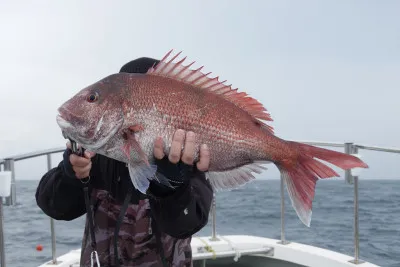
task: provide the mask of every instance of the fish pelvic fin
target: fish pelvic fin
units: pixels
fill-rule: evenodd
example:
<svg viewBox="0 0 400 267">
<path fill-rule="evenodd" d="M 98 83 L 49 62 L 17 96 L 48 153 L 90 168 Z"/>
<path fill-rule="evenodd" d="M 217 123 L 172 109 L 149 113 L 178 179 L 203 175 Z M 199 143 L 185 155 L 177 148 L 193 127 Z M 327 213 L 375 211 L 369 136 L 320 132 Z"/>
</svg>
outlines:
<svg viewBox="0 0 400 267">
<path fill-rule="evenodd" d="M 154 179 L 155 175 L 156 175 L 157 167 L 156 165 L 150 165 L 143 163 L 139 164 L 129 163 L 128 166 L 130 176 L 133 186 L 142 193 L 145 194 L 150 185 L 150 180 Z"/>
<path fill-rule="evenodd" d="M 202 73 L 203 66 L 197 69 L 189 69 L 196 62 L 193 62 L 187 65 L 183 65 L 183 63 L 186 59 L 186 57 L 175 63 L 172 62 L 182 53 L 180 52 L 175 55 L 169 60 L 167 60 L 173 51 L 174 50 L 170 50 L 157 65 L 153 65 L 147 72 L 147 75 L 153 75 L 165 77 L 179 81 L 203 90 L 206 90 L 210 93 L 214 94 L 219 97 L 221 97 L 247 112 L 253 119 L 255 121 L 261 125 L 263 129 L 267 130 L 269 133 L 274 134 L 273 128 L 262 121 L 272 121 L 272 118 L 263 105 L 255 99 L 251 97 L 244 92 L 238 92 L 238 88 L 232 89 L 232 85 L 225 85 L 225 81 L 219 81 L 219 76 L 212 78 L 207 76 L 212 72 L 206 73 Z"/>
<path fill-rule="evenodd" d="M 295 142 L 288 142 L 299 150 L 297 161 L 288 161 L 277 163 L 276 164 L 286 184 L 289 195 L 292 205 L 301 221 L 308 227 L 310 227 L 312 212 L 312 203 L 315 193 L 316 180 L 340 176 L 335 171 L 316 159 L 321 159 L 345 170 L 358 167 L 367 168 L 369 167 L 358 158 L 354 156 L 339 152 L 312 146 Z"/>
<path fill-rule="evenodd" d="M 157 172 L 157 165 L 153 164 L 139 163 L 129 163 L 128 166 L 130 176 L 134 187 L 144 194 L 147 194 L 147 190 L 148 190 L 150 185 L 150 181 L 154 180 L 163 185 L 170 188 L 174 188 L 166 177 L 158 173 Z"/>
</svg>

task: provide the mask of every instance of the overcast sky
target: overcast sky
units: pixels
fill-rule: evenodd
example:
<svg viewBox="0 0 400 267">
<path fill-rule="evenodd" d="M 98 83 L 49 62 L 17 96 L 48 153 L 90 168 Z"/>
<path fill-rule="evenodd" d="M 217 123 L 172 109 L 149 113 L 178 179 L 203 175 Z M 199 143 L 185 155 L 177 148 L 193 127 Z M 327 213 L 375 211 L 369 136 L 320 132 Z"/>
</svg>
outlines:
<svg viewBox="0 0 400 267">
<path fill-rule="evenodd" d="M 146 56 L 160 58 L 171 49 L 182 51 L 184 55 L 204 66 L 204 71 L 210 71 L 261 101 L 270 112 L 274 120 L 272 124 L 278 136 L 289 139 L 345 142 L 350 141 L 363 144 L 400 147 L 400 90 L 400 22 L 399 1 L 278 1 L 33 1 L 0 1 L 0 91 L 0 158 L 41 149 L 64 146 L 65 143 L 55 119 L 58 106 L 83 88 L 120 69 L 123 64 L 137 57 Z M 363 178 L 400 178 L 400 156 L 374 152 L 364 152 L 364 159 L 370 166 Z M 45 158 L 17 164 L 17 179 L 39 179 L 46 167 Z M 276 167 L 271 167 L 262 177 L 272 178 L 277 176 Z M 52 164 L 61 159 L 57 156 Z"/>
</svg>

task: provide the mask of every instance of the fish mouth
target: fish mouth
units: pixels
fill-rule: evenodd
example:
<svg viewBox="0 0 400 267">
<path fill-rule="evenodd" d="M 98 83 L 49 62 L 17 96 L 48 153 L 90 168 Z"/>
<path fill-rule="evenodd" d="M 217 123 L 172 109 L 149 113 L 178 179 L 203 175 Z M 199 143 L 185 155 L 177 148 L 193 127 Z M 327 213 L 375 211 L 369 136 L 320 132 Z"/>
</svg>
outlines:
<svg viewBox="0 0 400 267">
<path fill-rule="evenodd" d="M 82 120 L 78 117 L 80 116 L 75 115 L 65 108 L 61 106 L 58 110 L 59 114 L 56 117 L 57 124 L 58 124 L 61 129 L 63 137 L 66 139 L 68 139 L 76 141 L 81 138 L 75 138 L 78 136 L 75 136 L 76 132 L 77 123 L 80 124 L 78 123 Z"/>
<path fill-rule="evenodd" d="M 58 113 L 59 113 L 57 117 L 59 117 L 60 122 L 64 124 L 67 123 L 71 125 L 72 125 L 71 122 L 74 122 L 79 123 L 83 121 L 82 117 L 73 113 L 67 109 L 63 107 L 61 107 L 58 109 Z"/>
<path fill-rule="evenodd" d="M 82 116 L 75 114 L 66 108 L 61 106 L 58 110 L 57 120 L 58 126 L 63 130 L 69 131 L 67 130 L 75 129 L 81 125 L 85 123 L 84 115 Z"/>
<path fill-rule="evenodd" d="M 71 129 L 74 129 L 74 126 L 61 115 L 57 115 L 56 119 L 57 123 L 61 129 L 62 134 L 65 139 L 67 139 L 75 141 L 74 138 L 71 133 L 72 132 Z"/>
<path fill-rule="evenodd" d="M 90 127 L 91 130 L 89 130 L 84 133 L 80 133 L 77 128 L 79 128 L 79 123 L 84 121 L 80 117 L 75 115 L 64 108 L 60 108 L 57 117 L 57 122 L 62 132 L 63 137 L 74 141 L 82 145 L 87 149 L 94 151 L 99 149 L 103 147 L 118 131 L 124 122 L 124 118 L 122 114 L 115 119 L 113 127 L 112 127 L 106 131 L 102 131 L 102 127 L 105 122 L 105 114 L 103 114 L 95 126 L 96 127 Z"/>
<path fill-rule="evenodd" d="M 59 113 L 56 118 L 57 122 L 60 127 L 60 128 L 64 129 L 73 128 L 73 125 L 66 119 L 61 115 Z"/>
</svg>

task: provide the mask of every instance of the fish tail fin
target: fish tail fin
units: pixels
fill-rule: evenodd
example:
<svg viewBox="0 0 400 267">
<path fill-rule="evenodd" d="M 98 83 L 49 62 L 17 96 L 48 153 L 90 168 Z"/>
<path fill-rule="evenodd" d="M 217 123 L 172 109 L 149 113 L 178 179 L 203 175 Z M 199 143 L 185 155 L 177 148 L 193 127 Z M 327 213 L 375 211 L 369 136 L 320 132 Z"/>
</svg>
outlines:
<svg viewBox="0 0 400 267">
<path fill-rule="evenodd" d="M 290 146 L 294 146 L 298 150 L 297 159 L 290 161 L 278 162 L 277 165 L 287 186 L 287 188 L 292 205 L 301 221 L 307 226 L 310 227 L 312 212 L 312 203 L 315 193 L 316 180 L 333 177 L 339 177 L 339 175 L 332 169 L 316 159 L 321 159 L 345 170 L 357 167 L 368 168 L 368 165 L 366 164 L 358 158 L 354 156 L 339 152 L 312 146 L 305 144 L 294 142 L 289 142 Z"/>
</svg>

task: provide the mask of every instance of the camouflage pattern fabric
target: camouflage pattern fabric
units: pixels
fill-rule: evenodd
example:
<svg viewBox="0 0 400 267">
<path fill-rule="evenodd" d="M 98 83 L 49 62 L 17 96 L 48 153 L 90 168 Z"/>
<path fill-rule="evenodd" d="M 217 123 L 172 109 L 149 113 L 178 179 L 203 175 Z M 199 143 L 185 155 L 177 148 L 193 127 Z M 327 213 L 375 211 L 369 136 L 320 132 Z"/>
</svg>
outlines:
<svg viewBox="0 0 400 267">
<path fill-rule="evenodd" d="M 118 250 L 120 263 L 120 267 L 163 267 L 156 240 L 155 231 L 151 225 L 150 207 L 148 199 L 140 200 L 138 204 L 129 204 L 120 226 L 118 241 Z M 97 251 L 100 261 L 101 267 L 106 266 L 110 267 L 115 266 L 114 257 L 114 231 L 121 208 L 121 204 L 117 203 L 113 197 L 108 192 L 103 190 L 93 189 L 91 196 L 94 211 L 94 215 L 95 236 L 97 244 Z M 183 239 L 177 239 L 161 232 L 161 239 L 167 266 L 176 267 L 192 267 L 191 238 Z M 80 266 L 91 266 L 90 255 L 92 251 L 88 223 L 86 220 L 86 224 L 83 238 L 81 260 Z"/>
</svg>

